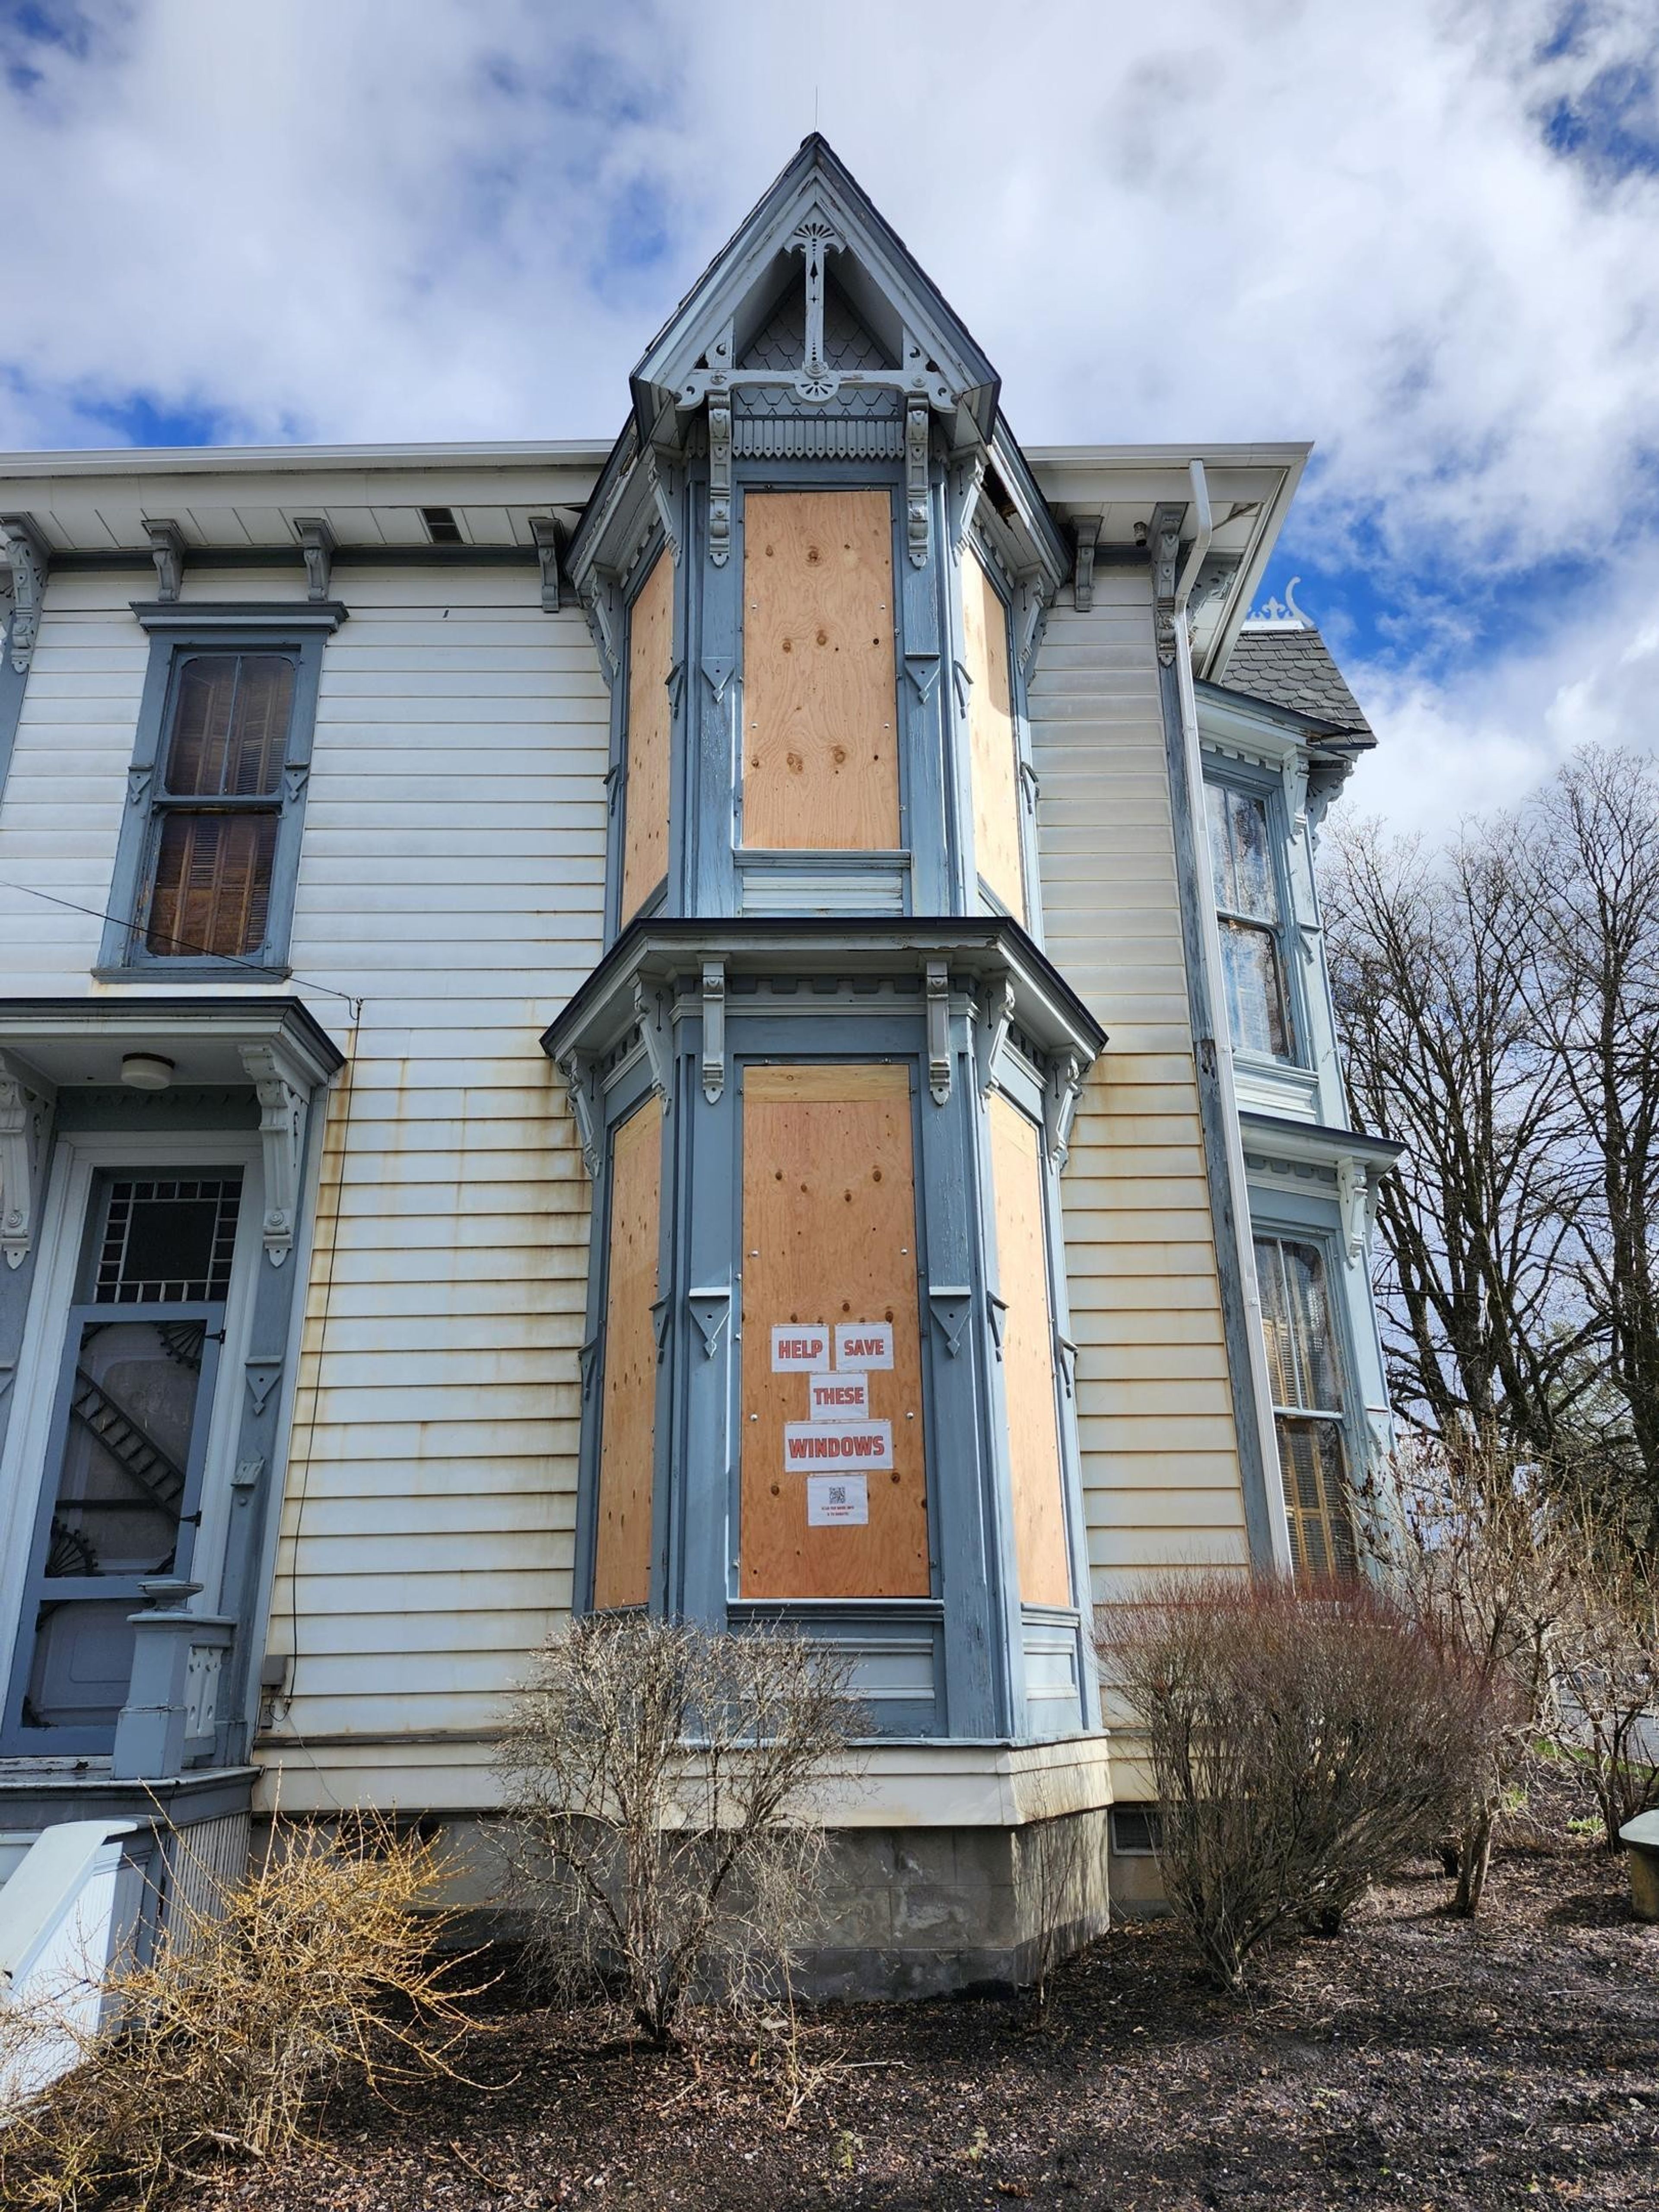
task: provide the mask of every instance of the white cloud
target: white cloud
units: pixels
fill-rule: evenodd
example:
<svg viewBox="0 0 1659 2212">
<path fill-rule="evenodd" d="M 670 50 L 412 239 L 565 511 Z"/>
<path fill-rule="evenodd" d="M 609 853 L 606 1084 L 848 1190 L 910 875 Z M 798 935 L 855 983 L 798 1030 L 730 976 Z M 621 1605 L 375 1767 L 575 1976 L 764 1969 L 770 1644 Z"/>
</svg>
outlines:
<svg viewBox="0 0 1659 2212">
<path fill-rule="evenodd" d="M 1547 51 L 1566 0 L 1395 0 L 1385 9 L 1310 0 L 1195 0 L 1176 11 L 1118 0 L 1058 0 L 1023 13 L 978 0 L 927 12 L 860 0 L 806 13 L 741 0 L 717 10 L 554 0 L 291 0 L 262 9 L 203 0 L 82 0 L 83 49 L 0 46 L 40 73 L 27 91 L 0 84 L 0 133 L 14 189 L 0 314 L 0 445 L 100 441 L 90 410 L 141 389 L 167 406 L 211 406 L 234 439 L 609 435 L 623 418 L 626 372 L 648 335 L 789 153 L 814 116 L 1000 363 L 1011 420 L 1031 441 L 1316 437 L 1323 458 L 1297 522 L 1301 546 L 1334 562 L 1370 560 L 1380 591 L 1406 599 L 1422 566 L 1489 574 L 1570 555 L 1601 562 L 1646 529 L 1659 432 L 1659 175 L 1553 152 L 1543 118 L 1626 64 L 1626 127 L 1659 143 L 1651 78 L 1659 33 L 1650 0 L 1577 4 L 1573 41 Z M 1456 751 L 1502 774 L 1641 691 L 1599 665 L 1569 669 L 1594 623 L 1559 641 L 1559 692 L 1540 691 L 1549 650 L 1465 690 L 1387 675 L 1382 718 L 1406 756 L 1432 725 Z M 1443 639 L 1458 607 L 1410 613 Z"/>
</svg>

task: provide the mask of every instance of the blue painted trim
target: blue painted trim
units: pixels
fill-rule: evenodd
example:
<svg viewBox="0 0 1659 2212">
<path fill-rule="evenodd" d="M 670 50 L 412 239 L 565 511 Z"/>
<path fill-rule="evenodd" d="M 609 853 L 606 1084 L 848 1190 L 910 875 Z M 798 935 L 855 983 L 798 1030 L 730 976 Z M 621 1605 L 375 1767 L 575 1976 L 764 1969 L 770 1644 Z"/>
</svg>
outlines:
<svg viewBox="0 0 1659 2212">
<path fill-rule="evenodd" d="M 1219 757 L 1205 750 L 1205 784 L 1237 790 L 1264 804 L 1279 919 L 1273 935 L 1280 970 L 1288 998 L 1294 1050 L 1286 1060 L 1233 1045 L 1236 1064 L 1254 1073 L 1271 1074 L 1290 1069 L 1310 1074 L 1316 1068 L 1310 1000 L 1303 973 L 1304 964 L 1299 944 L 1294 890 L 1288 863 L 1289 825 L 1285 813 L 1281 779 L 1274 771 L 1252 763 Z M 1205 890 L 1214 895 L 1206 853 L 1203 858 Z"/>
</svg>

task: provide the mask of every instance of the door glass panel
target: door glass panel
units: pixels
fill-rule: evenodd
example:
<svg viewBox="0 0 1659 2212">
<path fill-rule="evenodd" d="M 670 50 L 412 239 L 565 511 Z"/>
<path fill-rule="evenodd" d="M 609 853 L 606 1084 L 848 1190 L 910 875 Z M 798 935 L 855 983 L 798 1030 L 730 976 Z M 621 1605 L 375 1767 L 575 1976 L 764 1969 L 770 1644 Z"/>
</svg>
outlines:
<svg viewBox="0 0 1659 2212">
<path fill-rule="evenodd" d="M 46 1573 L 53 1576 L 162 1575 L 173 1566 L 205 1338 L 204 1322 L 84 1323 L 70 1388 L 70 1416 L 52 1518 Z"/>
<path fill-rule="evenodd" d="M 94 1295 L 94 1303 L 144 1304 L 222 1299 L 228 1291 L 240 1199 L 240 1178 L 118 1179 L 112 1183 L 97 1262 Z"/>
</svg>

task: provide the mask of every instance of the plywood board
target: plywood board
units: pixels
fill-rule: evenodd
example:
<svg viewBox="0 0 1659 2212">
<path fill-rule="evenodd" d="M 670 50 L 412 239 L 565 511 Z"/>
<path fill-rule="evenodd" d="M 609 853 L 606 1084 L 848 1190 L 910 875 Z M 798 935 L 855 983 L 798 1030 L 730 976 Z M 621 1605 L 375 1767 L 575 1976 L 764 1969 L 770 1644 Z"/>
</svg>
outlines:
<svg viewBox="0 0 1659 2212">
<path fill-rule="evenodd" d="M 1002 1328 L 1004 1392 L 1008 1421 L 1012 1509 L 1021 1597 L 1027 1603 L 1066 1607 L 1072 1600 L 1065 1523 L 1051 1313 L 1043 1224 L 1042 1170 L 1036 1127 L 1000 1093 L 988 1102 L 1000 1294 L 1007 1304 Z"/>
<path fill-rule="evenodd" d="M 1021 855 L 1020 808 L 1006 608 L 981 561 L 970 550 L 962 562 L 964 655 L 969 679 L 969 752 L 975 862 L 978 875 L 1011 914 L 1024 923 L 1027 915 Z"/>
<path fill-rule="evenodd" d="M 671 749 L 671 701 L 666 685 L 672 662 L 673 564 L 665 550 L 659 554 L 632 605 L 629 617 L 621 921 L 627 922 L 661 881 L 667 867 Z"/>
<path fill-rule="evenodd" d="M 744 1598 L 927 1595 L 929 1586 L 910 1081 L 908 1066 L 750 1068 L 744 1078 L 740 1589 Z M 810 1420 L 810 1377 L 797 1370 L 773 1370 L 773 1327 L 821 1324 L 833 1343 L 837 1327 L 867 1322 L 891 1365 L 867 1367 L 867 1421 L 843 1425 L 823 1460 L 789 1466 L 786 1432 Z M 841 1500 L 809 1484 L 844 1486 Z"/>
<path fill-rule="evenodd" d="M 649 1589 L 657 1360 L 652 1308 L 657 1297 L 661 1151 L 661 1104 L 653 1096 L 616 1130 L 613 1141 L 594 1595 L 595 1607 L 644 1604 Z"/>
<path fill-rule="evenodd" d="M 892 850 L 900 842 L 890 496 L 885 490 L 750 493 L 745 501 L 743 641 L 743 842 L 763 849 Z"/>
</svg>

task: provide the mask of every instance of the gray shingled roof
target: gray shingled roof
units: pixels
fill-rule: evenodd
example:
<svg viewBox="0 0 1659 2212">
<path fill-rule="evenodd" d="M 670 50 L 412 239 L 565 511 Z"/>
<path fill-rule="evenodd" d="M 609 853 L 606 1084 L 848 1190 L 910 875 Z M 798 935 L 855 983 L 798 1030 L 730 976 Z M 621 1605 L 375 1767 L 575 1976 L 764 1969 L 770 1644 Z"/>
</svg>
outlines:
<svg viewBox="0 0 1659 2212">
<path fill-rule="evenodd" d="M 1218 681 L 1228 689 L 1281 706 L 1327 723 L 1342 732 L 1373 740 L 1374 733 L 1315 627 L 1297 628 L 1287 623 L 1242 629 Z"/>
</svg>

